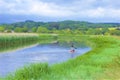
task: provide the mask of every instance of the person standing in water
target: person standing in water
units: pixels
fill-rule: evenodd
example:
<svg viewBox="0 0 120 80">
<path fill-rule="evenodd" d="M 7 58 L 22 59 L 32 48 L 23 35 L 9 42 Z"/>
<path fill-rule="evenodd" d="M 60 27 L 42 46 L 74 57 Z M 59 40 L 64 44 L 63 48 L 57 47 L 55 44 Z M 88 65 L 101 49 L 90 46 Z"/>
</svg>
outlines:
<svg viewBox="0 0 120 80">
<path fill-rule="evenodd" d="M 71 58 L 73 58 L 74 57 L 75 49 L 74 45 L 72 43 L 70 52 L 71 54 Z"/>
<path fill-rule="evenodd" d="M 70 52 L 73 53 L 75 52 L 75 49 L 73 45 L 72 44 Z"/>
</svg>

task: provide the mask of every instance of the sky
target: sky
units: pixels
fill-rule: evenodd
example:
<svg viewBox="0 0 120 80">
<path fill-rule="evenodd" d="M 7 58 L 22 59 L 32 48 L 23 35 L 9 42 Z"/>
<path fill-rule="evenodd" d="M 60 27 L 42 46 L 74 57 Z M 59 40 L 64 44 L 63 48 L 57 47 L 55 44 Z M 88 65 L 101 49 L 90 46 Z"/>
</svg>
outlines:
<svg viewBox="0 0 120 80">
<path fill-rule="evenodd" d="M 120 1 L 118 0 L 0 0 L 0 23 L 8 23 L 19 22 L 27 20 L 40 21 L 46 22 L 55 21 L 71 20 L 80 21 L 99 22 L 115 22 L 119 23 L 120 21 Z"/>
</svg>

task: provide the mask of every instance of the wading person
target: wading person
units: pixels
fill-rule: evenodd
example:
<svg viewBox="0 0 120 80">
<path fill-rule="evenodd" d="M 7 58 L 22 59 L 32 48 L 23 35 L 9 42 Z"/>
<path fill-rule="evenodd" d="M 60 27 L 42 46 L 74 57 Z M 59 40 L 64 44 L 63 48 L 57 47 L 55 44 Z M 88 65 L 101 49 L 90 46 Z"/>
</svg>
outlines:
<svg viewBox="0 0 120 80">
<path fill-rule="evenodd" d="M 75 51 L 75 47 L 73 45 L 72 43 L 70 52 L 71 54 L 72 59 L 74 56 Z"/>
</svg>

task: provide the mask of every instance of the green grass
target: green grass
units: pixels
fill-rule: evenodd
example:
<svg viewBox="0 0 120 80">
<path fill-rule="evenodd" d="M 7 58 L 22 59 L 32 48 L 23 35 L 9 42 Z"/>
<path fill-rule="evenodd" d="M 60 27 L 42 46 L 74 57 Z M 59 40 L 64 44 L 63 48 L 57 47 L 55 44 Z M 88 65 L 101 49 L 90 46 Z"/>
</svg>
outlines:
<svg viewBox="0 0 120 80">
<path fill-rule="evenodd" d="M 58 39 L 60 40 L 75 41 L 82 41 L 80 40 L 86 41 L 89 46 L 91 46 L 92 50 L 81 56 L 78 56 L 77 58 L 69 60 L 69 61 L 59 64 L 54 64 L 56 65 L 49 66 L 46 64 L 34 64 L 30 66 L 24 67 L 23 69 L 19 70 L 17 70 L 14 76 L 11 76 L 11 75 L 5 78 L 5 80 L 107 80 L 116 80 L 120 79 L 120 75 L 119 77 L 120 71 L 120 40 L 117 38 L 110 36 L 64 36 L 60 35 Z"/>
<path fill-rule="evenodd" d="M 48 34 L 50 35 L 46 34 L 39 34 L 41 35 L 30 33 L 0 33 L 0 52 L 3 52 L 8 50 L 12 50 L 22 47 L 29 45 L 31 45 L 37 43 L 44 44 L 51 43 L 55 40 L 57 40 L 57 35 L 55 34 Z"/>
<path fill-rule="evenodd" d="M 15 76 L 16 77 L 9 76 L 5 79 L 18 80 L 27 80 L 36 79 L 44 74 L 45 75 L 49 73 L 49 68 L 47 64 L 45 63 L 43 64 L 31 64 L 30 66 L 26 67 L 26 66 L 22 69 L 21 69 L 18 71 L 16 71 Z"/>
<path fill-rule="evenodd" d="M 39 36 L 36 34 L 26 34 L 28 33 L 20 34 L 21 33 L 17 34 L 13 33 L 14 34 L 10 33 L 12 34 L 0 34 L 0 51 L 5 51 L 9 49 L 10 49 L 10 50 L 18 47 L 32 44 L 36 43 L 39 39 Z"/>
<path fill-rule="evenodd" d="M 58 40 L 58 35 L 54 34 L 39 34 L 39 43 L 42 44 L 46 44 L 51 43 Z"/>
</svg>

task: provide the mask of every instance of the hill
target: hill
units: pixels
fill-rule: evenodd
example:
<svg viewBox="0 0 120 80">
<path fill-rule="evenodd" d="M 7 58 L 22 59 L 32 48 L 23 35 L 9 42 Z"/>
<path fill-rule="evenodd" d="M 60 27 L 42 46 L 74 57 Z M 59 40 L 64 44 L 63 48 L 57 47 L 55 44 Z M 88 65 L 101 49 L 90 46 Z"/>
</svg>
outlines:
<svg viewBox="0 0 120 80">
<path fill-rule="evenodd" d="M 13 29 L 17 27 L 25 27 L 29 28 L 38 27 L 40 26 L 45 27 L 50 30 L 53 29 L 61 30 L 62 29 L 67 29 L 68 28 L 74 30 L 75 29 L 79 29 L 94 28 L 104 28 L 115 27 L 119 27 L 120 25 L 120 23 L 94 23 L 82 21 L 73 21 L 69 20 L 56 22 L 37 22 L 29 20 L 28 20 L 24 22 L 18 22 L 10 24 L 1 24 L 0 26 L 5 26 L 3 27 L 7 28 L 11 29 L 9 28 Z"/>
</svg>

